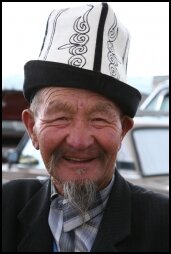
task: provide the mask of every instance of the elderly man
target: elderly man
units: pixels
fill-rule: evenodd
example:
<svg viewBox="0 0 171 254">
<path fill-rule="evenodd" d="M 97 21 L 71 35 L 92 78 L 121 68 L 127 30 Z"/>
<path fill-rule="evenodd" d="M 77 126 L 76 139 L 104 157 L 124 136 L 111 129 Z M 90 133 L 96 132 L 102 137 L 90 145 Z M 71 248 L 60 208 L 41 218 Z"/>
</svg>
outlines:
<svg viewBox="0 0 171 254">
<path fill-rule="evenodd" d="M 136 112 L 141 97 L 139 91 L 125 83 L 129 41 L 129 33 L 117 19 L 113 11 L 107 4 L 87 5 L 82 7 L 53 11 L 49 17 L 44 40 L 38 60 L 29 61 L 25 66 L 24 94 L 31 107 L 23 111 L 22 117 L 33 144 L 35 148 L 40 150 L 41 155 L 50 177 L 45 182 L 33 179 L 12 181 L 4 186 L 3 191 L 4 200 L 3 207 L 3 251 L 22 252 L 143 252 L 163 252 L 168 251 L 168 200 L 163 196 L 148 191 L 125 181 L 117 171 L 115 165 L 117 154 L 123 138 L 133 125 L 133 118 Z"/>
</svg>

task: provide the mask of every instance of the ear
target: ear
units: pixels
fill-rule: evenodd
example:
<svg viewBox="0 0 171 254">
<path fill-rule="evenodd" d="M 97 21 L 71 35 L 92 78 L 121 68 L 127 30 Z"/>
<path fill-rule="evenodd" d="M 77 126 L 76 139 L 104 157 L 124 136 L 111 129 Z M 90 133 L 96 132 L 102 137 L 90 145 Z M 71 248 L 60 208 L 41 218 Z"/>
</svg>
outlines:
<svg viewBox="0 0 171 254">
<path fill-rule="evenodd" d="M 124 116 L 122 120 L 122 130 L 121 141 L 123 139 L 127 132 L 131 129 L 132 129 L 132 128 L 134 124 L 134 123 L 133 119 L 127 116 Z"/>
<path fill-rule="evenodd" d="M 35 130 L 35 119 L 33 114 L 30 109 L 25 109 L 22 113 L 22 120 L 25 125 L 25 126 L 30 137 L 32 141 L 33 145 L 37 150 L 39 149 L 39 145 L 37 137 Z"/>
</svg>

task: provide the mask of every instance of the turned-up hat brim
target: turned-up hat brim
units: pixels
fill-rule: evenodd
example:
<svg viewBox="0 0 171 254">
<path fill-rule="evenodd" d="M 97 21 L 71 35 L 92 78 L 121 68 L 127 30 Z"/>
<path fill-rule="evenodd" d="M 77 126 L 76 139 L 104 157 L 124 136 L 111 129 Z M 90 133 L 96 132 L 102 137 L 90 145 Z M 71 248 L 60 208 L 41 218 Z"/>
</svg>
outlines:
<svg viewBox="0 0 171 254">
<path fill-rule="evenodd" d="M 24 94 L 26 99 L 30 103 L 36 92 L 42 88 L 49 87 L 68 87 L 73 88 L 86 89 L 100 94 L 104 96 L 110 100 L 118 104 L 124 113 L 131 117 L 134 117 L 138 106 L 141 99 L 141 95 L 138 90 L 113 77 L 97 72 L 89 70 L 78 68 L 70 65 L 59 63 L 46 61 L 36 60 L 26 62 L 25 69 Z"/>
</svg>

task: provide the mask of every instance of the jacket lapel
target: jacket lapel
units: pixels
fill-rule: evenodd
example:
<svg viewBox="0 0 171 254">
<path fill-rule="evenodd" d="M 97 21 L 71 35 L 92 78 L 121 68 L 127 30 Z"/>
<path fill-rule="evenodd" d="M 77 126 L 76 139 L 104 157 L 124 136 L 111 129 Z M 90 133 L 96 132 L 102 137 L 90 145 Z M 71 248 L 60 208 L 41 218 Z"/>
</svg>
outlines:
<svg viewBox="0 0 171 254">
<path fill-rule="evenodd" d="M 127 183 L 120 174 L 116 170 L 115 176 L 115 180 L 114 185 L 109 198 L 98 233 L 92 248 L 91 252 L 117 252 L 117 244 L 126 238 L 130 234 L 131 222 L 131 192 L 129 187 Z"/>
<path fill-rule="evenodd" d="M 52 250 L 52 237 L 50 229 L 48 223 L 48 216 L 50 204 L 50 180 L 47 180 L 42 186 L 39 190 L 31 199 L 27 204 L 21 211 L 18 216 L 18 218 L 21 224 L 22 233 L 21 238 L 21 240 L 18 246 L 18 252 L 51 252 Z"/>
</svg>

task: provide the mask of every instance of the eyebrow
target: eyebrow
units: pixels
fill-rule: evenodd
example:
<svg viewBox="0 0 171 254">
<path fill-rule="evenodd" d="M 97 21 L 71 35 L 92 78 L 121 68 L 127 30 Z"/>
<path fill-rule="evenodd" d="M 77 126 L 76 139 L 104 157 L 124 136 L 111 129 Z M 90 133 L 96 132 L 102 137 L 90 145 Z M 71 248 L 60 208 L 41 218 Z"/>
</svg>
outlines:
<svg viewBox="0 0 171 254">
<path fill-rule="evenodd" d="M 46 108 L 45 112 L 47 113 L 51 113 L 52 111 L 52 114 L 54 110 L 65 112 L 73 113 L 74 111 L 72 107 L 72 105 L 70 105 L 67 103 L 59 101 L 51 101 Z"/>
<path fill-rule="evenodd" d="M 87 112 L 91 114 L 96 113 L 103 113 L 109 116 L 111 116 L 116 115 L 116 111 L 118 110 L 115 110 L 114 105 L 113 105 L 109 103 L 100 103 L 96 104 Z"/>
</svg>

